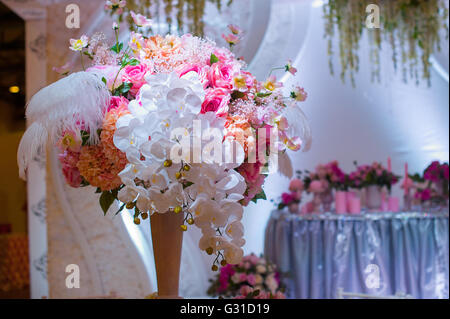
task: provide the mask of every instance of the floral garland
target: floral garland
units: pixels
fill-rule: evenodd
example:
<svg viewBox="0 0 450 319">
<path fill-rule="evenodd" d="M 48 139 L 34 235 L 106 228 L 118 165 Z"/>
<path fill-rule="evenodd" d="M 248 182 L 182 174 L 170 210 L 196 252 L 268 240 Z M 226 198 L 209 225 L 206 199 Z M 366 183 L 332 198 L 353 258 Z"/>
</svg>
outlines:
<svg viewBox="0 0 450 319">
<path fill-rule="evenodd" d="M 371 51 L 372 81 L 380 81 L 380 56 L 381 44 L 383 39 L 389 42 L 393 52 L 392 58 L 395 69 L 401 64 L 402 77 L 405 82 L 410 78 L 419 83 L 420 78 L 425 79 L 430 86 L 430 70 L 431 66 L 430 57 L 435 50 L 440 50 L 441 30 L 446 30 L 446 39 L 448 39 L 448 8 L 443 0 L 379 0 L 370 2 L 380 7 L 380 28 L 367 29 L 371 45 Z M 348 75 L 353 86 L 355 86 L 355 75 L 358 71 L 360 60 L 358 53 L 363 32 L 366 28 L 363 23 L 367 16 L 366 9 L 368 3 L 356 0 L 329 0 L 323 7 L 325 23 L 325 35 L 328 40 L 328 48 L 330 72 L 334 74 L 332 61 L 333 53 L 333 42 L 336 26 L 339 36 L 339 51 L 341 66 L 341 78 L 343 82 Z M 422 64 L 421 75 L 419 69 L 419 63 Z"/>
<path fill-rule="evenodd" d="M 204 25 L 203 18 L 205 11 L 205 7 L 208 2 L 214 4 L 220 12 L 223 5 L 223 0 L 135 0 L 111 0 L 106 3 L 105 9 L 110 10 L 117 7 L 118 9 L 112 13 L 119 15 L 119 22 L 126 21 L 129 25 L 130 31 L 136 31 L 136 29 L 131 12 L 137 12 L 150 18 L 154 18 L 158 23 L 162 22 L 161 14 L 164 14 L 165 22 L 167 25 L 167 33 L 174 33 L 175 29 L 181 34 L 188 32 L 202 37 L 204 33 Z M 231 6 L 232 0 L 227 0 L 224 5 Z"/>
</svg>

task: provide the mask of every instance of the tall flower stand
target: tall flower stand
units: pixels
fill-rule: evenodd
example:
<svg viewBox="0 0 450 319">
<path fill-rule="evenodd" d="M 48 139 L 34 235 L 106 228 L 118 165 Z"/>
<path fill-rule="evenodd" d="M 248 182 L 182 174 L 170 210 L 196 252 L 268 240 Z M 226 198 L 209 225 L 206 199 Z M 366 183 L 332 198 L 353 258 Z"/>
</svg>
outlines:
<svg viewBox="0 0 450 319">
<path fill-rule="evenodd" d="M 179 228 L 183 223 L 184 213 L 175 214 L 174 212 L 168 212 L 163 214 L 155 213 L 150 218 L 152 237 L 153 248 L 157 278 L 158 294 L 158 299 L 179 299 L 179 283 L 180 267 L 182 247 L 183 231 Z"/>
</svg>

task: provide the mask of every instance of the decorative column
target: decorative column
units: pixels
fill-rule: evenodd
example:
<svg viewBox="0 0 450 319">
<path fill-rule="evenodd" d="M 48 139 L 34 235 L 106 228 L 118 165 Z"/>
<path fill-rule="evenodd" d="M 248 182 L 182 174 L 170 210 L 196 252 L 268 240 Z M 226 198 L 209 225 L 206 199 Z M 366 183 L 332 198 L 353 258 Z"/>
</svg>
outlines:
<svg viewBox="0 0 450 319">
<path fill-rule="evenodd" d="M 27 174 L 28 231 L 29 243 L 30 277 L 30 294 L 31 298 L 44 298 L 48 297 L 47 265 L 47 238 L 46 215 L 46 185 L 45 181 L 46 175 L 46 150 L 43 148 L 30 164 Z M 37 1 L 18 0 L 5 0 L 1 1 L 25 21 L 26 73 L 26 97 L 27 103 L 38 90 L 46 85 L 47 76 L 46 41 L 46 9 L 40 5 Z"/>
</svg>

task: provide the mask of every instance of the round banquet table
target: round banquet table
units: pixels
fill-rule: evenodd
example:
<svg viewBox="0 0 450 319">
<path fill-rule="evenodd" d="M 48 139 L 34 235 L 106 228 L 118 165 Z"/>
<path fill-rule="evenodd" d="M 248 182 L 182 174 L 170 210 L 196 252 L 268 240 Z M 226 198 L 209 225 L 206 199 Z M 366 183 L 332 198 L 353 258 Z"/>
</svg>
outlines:
<svg viewBox="0 0 450 319">
<path fill-rule="evenodd" d="M 364 213 L 360 215 L 338 215 L 329 213 L 300 216 L 290 214 L 286 211 L 273 211 L 267 225 L 265 236 L 265 257 L 276 264 L 285 277 L 288 298 L 336 298 L 339 289 L 345 292 L 378 296 L 392 296 L 398 293 L 408 294 L 414 298 L 449 298 L 449 211 L 437 213 L 402 212 L 398 213 Z"/>
</svg>

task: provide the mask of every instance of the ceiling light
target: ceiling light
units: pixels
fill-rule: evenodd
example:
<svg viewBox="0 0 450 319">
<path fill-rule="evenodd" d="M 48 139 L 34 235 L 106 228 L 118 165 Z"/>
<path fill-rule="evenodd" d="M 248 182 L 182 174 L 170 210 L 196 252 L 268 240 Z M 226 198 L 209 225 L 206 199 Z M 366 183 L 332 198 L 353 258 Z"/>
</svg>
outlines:
<svg viewBox="0 0 450 319">
<path fill-rule="evenodd" d="M 12 86 L 10 87 L 9 88 L 9 92 L 14 94 L 19 93 L 20 89 L 19 86 Z"/>
</svg>

